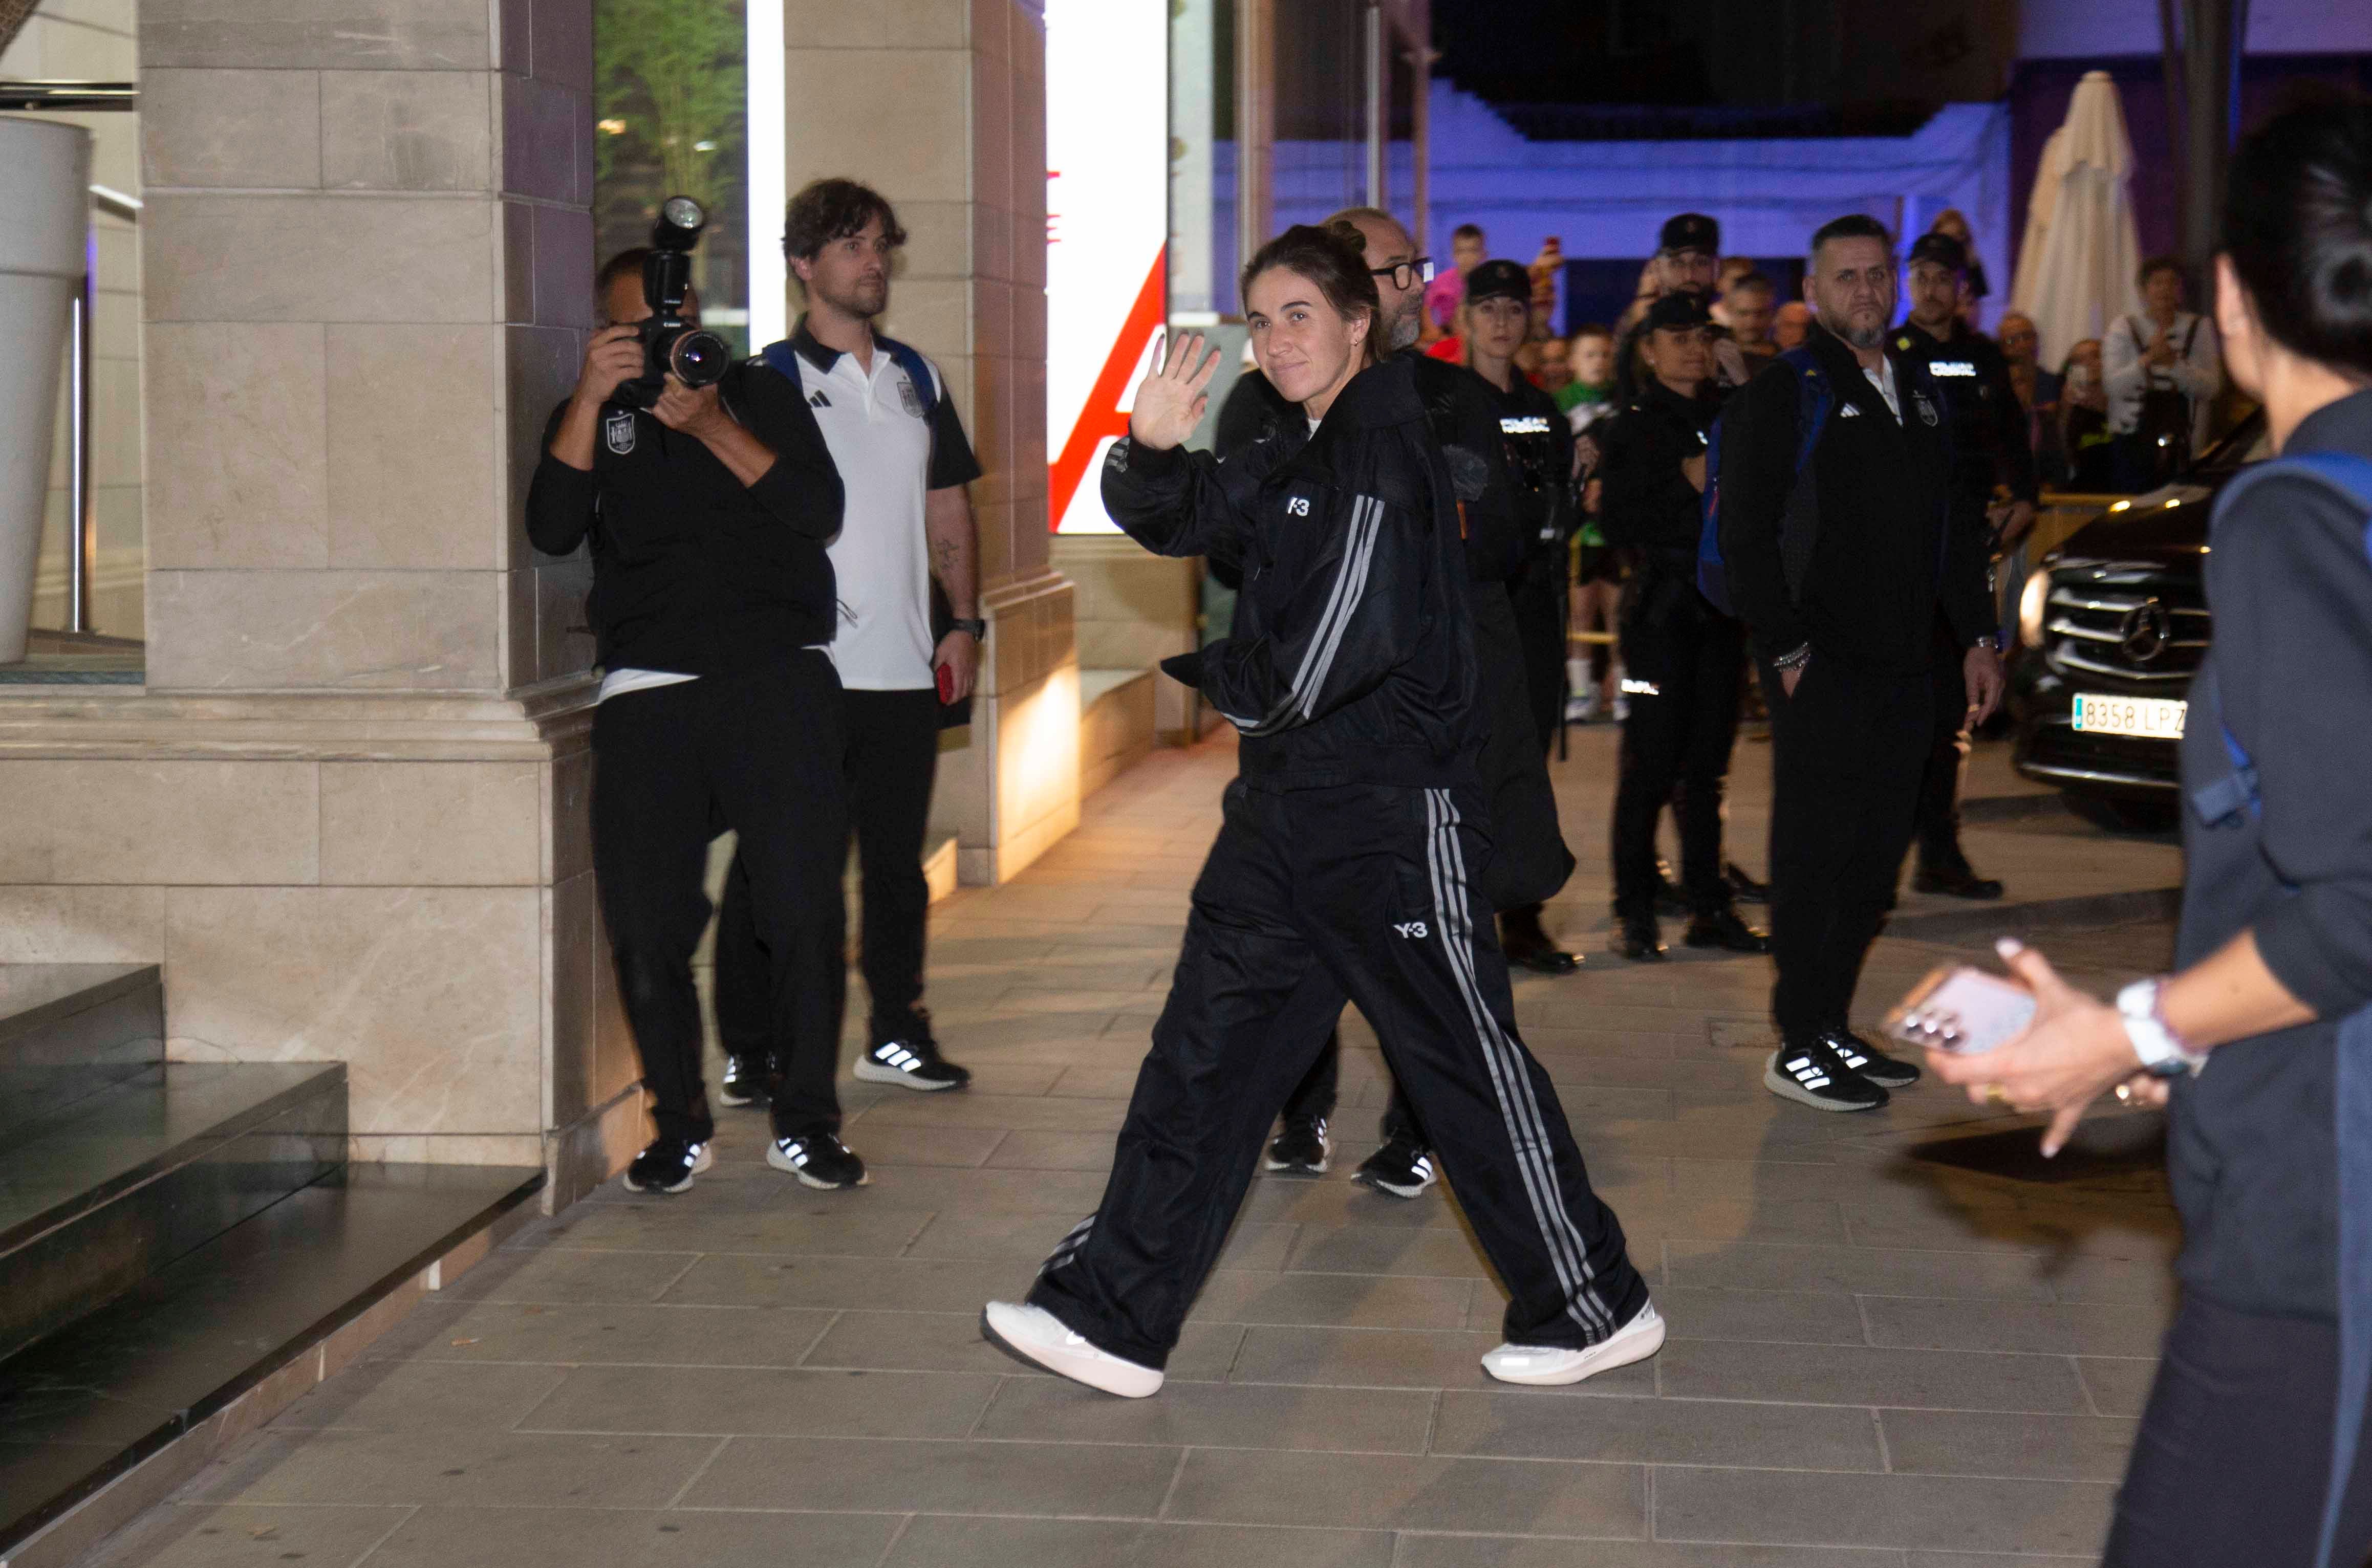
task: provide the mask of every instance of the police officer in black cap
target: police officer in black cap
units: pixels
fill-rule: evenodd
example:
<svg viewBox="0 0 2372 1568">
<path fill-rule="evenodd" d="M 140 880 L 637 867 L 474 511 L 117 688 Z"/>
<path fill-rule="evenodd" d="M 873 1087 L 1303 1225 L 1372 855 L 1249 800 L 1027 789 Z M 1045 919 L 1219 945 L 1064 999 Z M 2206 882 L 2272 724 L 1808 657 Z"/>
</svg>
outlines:
<svg viewBox="0 0 2372 1568">
<path fill-rule="evenodd" d="M 1719 270 L 1721 232 L 1718 221 L 1703 214 L 1684 213 L 1669 219 L 1660 229 L 1657 252 L 1649 263 L 1640 294 L 1626 317 L 1676 293 L 1694 297 L 1709 309 Z M 1709 342 L 1713 358 L 1709 389 L 1717 396 L 1744 384 L 1752 371 L 1738 345 L 1716 329 Z M 1618 401 L 1626 403 L 1641 395 L 1646 377 L 1638 350 L 1645 326 L 1643 317 L 1634 320 L 1617 350 L 1616 382 Z"/>
<path fill-rule="evenodd" d="M 1969 259 L 1959 239 L 1933 231 L 1918 239 L 1909 253 L 1909 317 L 1894 336 L 1901 352 L 1923 363 L 1943 395 L 1954 448 L 1953 487 L 1969 528 L 1982 515 L 1996 552 L 2013 547 L 2033 526 L 2038 482 L 2026 414 L 2010 380 L 2007 361 L 1993 341 L 1969 328 L 1958 311 Z M 1959 843 L 1959 796 L 1969 746 L 1960 674 L 1952 656 L 1958 644 L 1939 615 L 1935 671 L 1937 683 L 1936 733 L 1923 775 L 1917 818 L 1915 889 L 1978 900 L 2000 898 L 2004 884 L 1975 873 Z"/>
<path fill-rule="evenodd" d="M 1696 562 L 1710 426 L 1717 405 L 1711 386 L 1713 322 L 1697 295 L 1677 292 L 1657 299 L 1642 323 L 1640 350 L 1649 373 L 1636 398 L 1618 414 L 1603 436 L 1601 526 L 1610 544 L 1631 549 L 1638 566 L 1624 590 L 1618 625 L 1629 703 L 1623 725 L 1611 850 L 1615 889 L 1613 951 L 1633 961 L 1657 961 L 1665 956 L 1656 912 L 1659 887 L 1655 838 L 1659 808 L 1673 799 L 1682 844 L 1681 886 L 1689 905 L 1688 946 L 1755 953 L 1768 951 L 1768 938 L 1738 918 L 1722 865 L 1722 801 L 1738 723 L 1745 635 L 1742 623 L 1719 612 L 1696 588 Z"/>
</svg>

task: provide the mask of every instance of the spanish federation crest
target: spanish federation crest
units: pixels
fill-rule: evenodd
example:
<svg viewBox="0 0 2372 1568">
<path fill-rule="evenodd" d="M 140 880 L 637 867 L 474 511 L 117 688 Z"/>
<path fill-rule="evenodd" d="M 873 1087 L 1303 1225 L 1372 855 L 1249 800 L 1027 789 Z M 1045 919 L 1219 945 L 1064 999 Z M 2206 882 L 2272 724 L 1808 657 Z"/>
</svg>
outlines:
<svg viewBox="0 0 2372 1568">
<path fill-rule="evenodd" d="M 1923 422 L 1930 427 L 1938 424 L 1938 413 L 1933 402 L 1924 391 L 1913 391 L 1913 399 Z"/>
<path fill-rule="evenodd" d="M 627 410 L 618 410 L 606 416 L 604 423 L 604 435 L 607 447 L 613 454 L 622 456 L 629 454 L 634 450 L 636 439 L 636 430 L 634 413 Z"/>
<path fill-rule="evenodd" d="M 924 417 L 924 412 L 920 393 L 910 377 L 901 375 L 897 382 L 902 406 L 910 415 L 918 418 Z"/>
</svg>

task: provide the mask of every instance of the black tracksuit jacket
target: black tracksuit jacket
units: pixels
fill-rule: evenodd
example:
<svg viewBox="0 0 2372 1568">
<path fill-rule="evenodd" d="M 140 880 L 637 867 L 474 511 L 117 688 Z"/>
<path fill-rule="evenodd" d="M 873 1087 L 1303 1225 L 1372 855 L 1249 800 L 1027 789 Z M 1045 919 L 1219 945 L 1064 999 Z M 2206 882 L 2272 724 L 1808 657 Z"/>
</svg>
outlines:
<svg viewBox="0 0 2372 1568">
<path fill-rule="evenodd" d="M 836 628 L 834 574 L 824 546 L 841 528 L 843 486 L 812 413 L 788 379 L 751 360 L 728 369 L 719 387 L 727 408 L 777 457 L 755 485 L 745 486 L 695 437 L 668 429 L 647 412 L 604 404 L 590 472 L 563 463 L 548 451 L 567 405 L 553 410 L 525 507 L 529 539 L 546 554 L 565 555 L 590 538 L 595 581 L 589 607 L 601 665 L 708 676 L 831 641 Z"/>
<path fill-rule="evenodd" d="M 1719 526 L 1732 594 L 1758 656 L 1767 660 L 1808 645 L 1817 656 L 1889 674 L 1925 672 L 1932 661 L 1938 612 L 1964 649 L 1997 627 L 1986 584 L 1987 542 L 1982 521 L 1955 504 L 1952 447 L 1942 398 L 1920 361 L 1886 341 L 1903 413 L 1898 422 L 1848 346 L 1817 323 L 1808 340 L 1837 398 L 1806 472 L 1817 488 L 1817 528 L 1799 595 L 1791 591 L 1781 544 L 1781 520 L 1796 479 L 1798 380 L 1791 366 L 1774 361 L 1723 406 Z"/>
<path fill-rule="evenodd" d="M 1476 668 L 1457 517 L 1410 365 L 1397 359 L 1361 372 L 1341 391 L 1316 436 L 1296 442 L 1288 430 L 1223 464 L 1209 454 L 1115 444 L 1101 478 L 1106 508 L 1129 536 L 1160 555 L 1206 555 L 1235 565 L 1243 578 L 1231 634 L 1162 667 L 1201 692 L 1242 732 L 1239 770 L 1252 788 L 1321 788 L 1354 783 L 1427 787 L 1473 782 L 1479 739 Z"/>
</svg>

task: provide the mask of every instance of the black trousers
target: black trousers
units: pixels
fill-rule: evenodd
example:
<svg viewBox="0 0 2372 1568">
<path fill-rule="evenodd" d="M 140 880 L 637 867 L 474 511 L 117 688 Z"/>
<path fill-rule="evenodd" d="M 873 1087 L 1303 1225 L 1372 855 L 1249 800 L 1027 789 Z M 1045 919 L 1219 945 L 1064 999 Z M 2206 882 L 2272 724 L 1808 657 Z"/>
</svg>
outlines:
<svg viewBox="0 0 2372 1568">
<path fill-rule="evenodd" d="M 1921 782 L 1916 821 L 1916 839 L 1921 866 L 1948 869 L 1961 863 L 1959 802 L 1971 739 L 1966 726 L 1967 694 L 1963 651 L 1939 616 L 1931 668 L 1934 711 L 1932 738 Z"/>
<path fill-rule="evenodd" d="M 1633 684 L 1622 733 L 1619 781 L 1612 819 L 1611 855 L 1617 912 L 1652 914 L 1660 880 L 1655 837 L 1662 805 L 1672 800 L 1680 838 L 1682 884 L 1696 912 L 1710 913 L 1729 906 L 1732 897 L 1723 872 L 1723 800 L 1738 721 L 1744 637 L 1742 623 L 1716 612 L 1690 582 L 1659 571 L 1634 579 L 1626 594 L 1621 635 L 1626 679 Z"/>
<path fill-rule="evenodd" d="M 1517 1037 L 1506 965 L 1471 873 L 1490 853 L 1478 791 L 1359 785 L 1285 793 L 1251 790 L 1238 779 L 1226 794 L 1224 825 L 1198 881 L 1176 977 L 1141 1070 L 1099 1210 L 1062 1240 L 1029 1296 L 1102 1350 L 1146 1365 L 1162 1366 L 1240 1204 L 1273 1117 L 1316 1052 L 1318 1038 L 1279 1031 L 1277 1019 L 1355 1004 L 1375 1025 L 1387 1062 L 1416 1109 L 1482 1246 L 1511 1295 L 1505 1334 L 1517 1342 L 1579 1346 L 1600 1342 L 1638 1312 L 1648 1290 L 1628 1259 L 1620 1222 L 1595 1194 L 1552 1086 Z"/>
<path fill-rule="evenodd" d="M 1526 627 L 1506 584 L 1475 583 L 1469 593 L 1483 698 L 1490 710 L 1490 733 L 1477 764 L 1488 799 L 1494 853 L 1487 866 L 1479 870 L 1482 891 L 1495 911 L 1538 910 L 1567 882 L 1576 862 L 1562 835 L 1546 756 L 1554 731 L 1541 728 L 1529 701 L 1532 660 L 1525 641 Z M 1325 1042 L 1318 1059 L 1288 1100 L 1285 1113 L 1289 1120 L 1331 1116 L 1336 1104 L 1341 1055 L 1336 1014 L 1324 1018 Z M 1383 1139 L 1424 1142 L 1416 1120 L 1396 1083 L 1379 1130 Z M 1288 1019 L 1280 1028 L 1301 1028 L 1302 1020 Z M 1555 674 L 1562 692 L 1562 664 Z"/>
<path fill-rule="evenodd" d="M 1933 683 L 1927 671 L 1895 673 L 1857 668 L 1832 656 L 1815 654 L 1791 698 L 1769 666 L 1762 670 L 1775 744 L 1770 848 L 1772 940 L 1776 972 L 1773 1012 L 1783 1035 L 1845 1025 L 1868 947 L 1883 923 L 1912 834 L 1922 770 L 1932 741 Z"/>
<path fill-rule="evenodd" d="M 708 843 L 720 824 L 739 833 L 752 924 L 766 951 L 762 994 L 772 1038 L 783 1042 L 777 1125 L 833 1130 L 841 1118 L 833 1081 L 844 999 L 844 913 L 838 886 L 848 830 L 841 770 L 841 703 L 837 677 L 823 652 L 806 649 L 762 668 L 622 694 L 599 704 L 593 727 L 592 834 L 597 884 L 621 989 L 661 1136 L 704 1141 L 714 1131 L 702 1077 L 702 1032 L 691 962 L 712 911 L 703 888 Z"/>
<path fill-rule="evenodd" d="M 2193 1294 L 2187 1295 L 2169 1331 L 2118 1500 L 2102 1568 L 2229 1568 L 2235 1564 L 2309 1565 L 2314 1562 L 2327 1502 L 2339 1367 L 2338 1330 L 2335 1324 L 2238 1313 Z M 2372 1550 L 2372 1446 L 2360 1442 L 2331 1562 L 2338 1568 L 2359 1568 Z"/>
<path fill-rule="evenodd" d="M 924 988 L 928 890 L 921 865 L 938 748 L 940 708 L 935 689 L 913 691 L 845 690 L 842 694 L 844 742 L 843 768 L 849 825 L 859 856 L 862 897 L 860 968 L 869 994 L 871 1040 L 876 1043 L 927 1031 L 919 1005 Z M 715 947 L 715 1011 L 720 1039 L 727 1052 L 744 1063 L 763 1063 L 774 1040 L 765 988 L 769 966 L 754 917 L 748 868 L 738 855 L 726 887 Z M 784 1128 L 785 1134 L 829 1129 Z"/>
<path fill-rule="evenodd" d="M 1507 587 L 1518 635 L 1525 691 L 1536 731 L 1543 746 L 1552 745 L 1562 722 L 1567 679 L 1566 666 L 1568 595 L 1564 571 L 1565 551 L 1559 548 L 1535 552 Z"/>
</svg>

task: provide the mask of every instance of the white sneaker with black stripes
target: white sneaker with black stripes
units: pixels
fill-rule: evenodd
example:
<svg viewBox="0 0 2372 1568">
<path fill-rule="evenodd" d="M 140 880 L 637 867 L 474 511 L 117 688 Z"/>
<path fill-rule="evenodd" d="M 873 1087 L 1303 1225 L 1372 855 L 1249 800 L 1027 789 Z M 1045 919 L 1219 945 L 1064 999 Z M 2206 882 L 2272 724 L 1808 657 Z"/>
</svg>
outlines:
<svg viewBox="0 0 2372 1568">
<path fill-rule="evenodd" d="M 1481 1359 L 1485 1371 L 1499 1381 L 1529 1386 L 1561 1386 L 1577 1383 L 1588 1377 L 1651 1357 L 1664 1346 L 1667 1326 L 1650 1301 L 1608 1339 L 1587 1348 L 1501 1344 Z"/>
<path fill-rule="evenodd" d="M 1785 1040 L 1765 1066 L 1764 1084 L 1773 1094 L 1822 1111 L 1846 1112 L 1877 1109 L 1889 1103 L 1889 1091 L 1849 1067 L 1833 1046 L 1818 1035 Z"/>
</svg>

